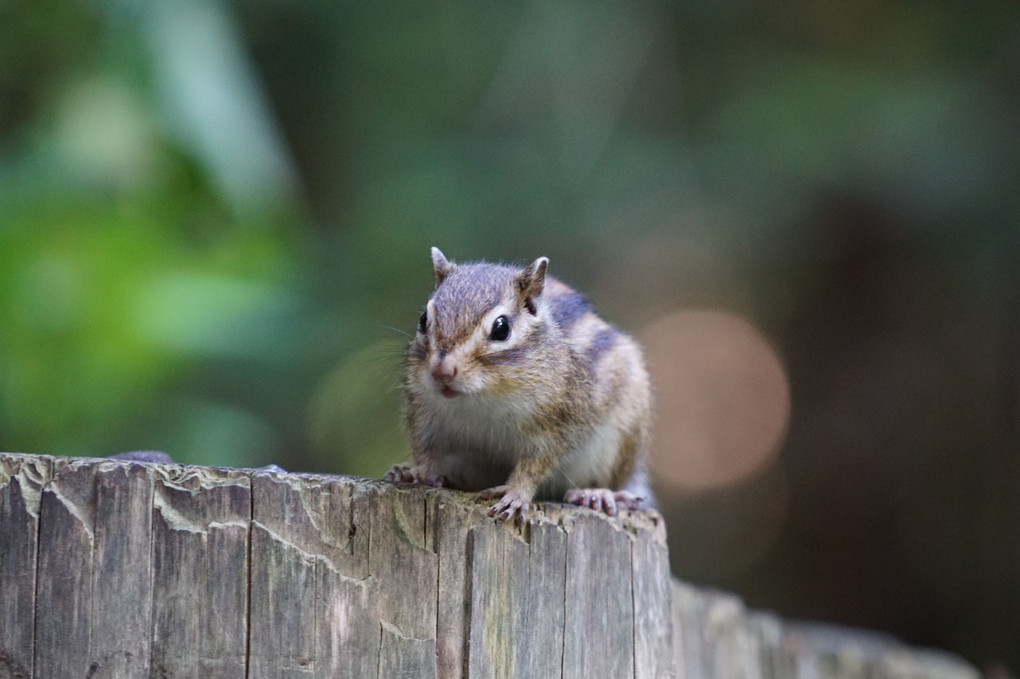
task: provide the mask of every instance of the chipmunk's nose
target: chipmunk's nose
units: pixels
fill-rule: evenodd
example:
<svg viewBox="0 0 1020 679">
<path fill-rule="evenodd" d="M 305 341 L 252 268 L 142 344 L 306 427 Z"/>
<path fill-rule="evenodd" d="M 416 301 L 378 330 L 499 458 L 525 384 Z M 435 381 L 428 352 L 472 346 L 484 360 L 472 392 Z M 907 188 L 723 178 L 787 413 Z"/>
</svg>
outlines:
<svg viewBox="0 0 1020 679">
<path fill-rule="evenodd" d="M 431 371 L 432 376 L 438 383 L 447 384 L 455 378 L 457 374 L 457 367 L 454 362 L 446 359 L 446 357 L 442 357 L 436 362 Z"/>
</svg>

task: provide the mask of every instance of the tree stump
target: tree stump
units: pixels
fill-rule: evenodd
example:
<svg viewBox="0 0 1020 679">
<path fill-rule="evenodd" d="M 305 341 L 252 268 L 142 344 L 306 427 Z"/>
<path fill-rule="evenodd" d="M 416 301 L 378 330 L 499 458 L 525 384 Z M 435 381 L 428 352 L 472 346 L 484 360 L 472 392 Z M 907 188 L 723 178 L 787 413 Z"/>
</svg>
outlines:
<svg viewBox="0 0 1020 679">
<path fill-rule="evenodd" d="M 348 477 L 0 453 L 0 678 L 99 677 L 293 678 L 330 677 L 529 677 L 863 677 L 973 679 L 979 673 L 949 654 L 910 649 L 890 639 L 855 631 L 790 625 L 769 614 L 747 612 L 736 597 L 702 591 L 670 579 L 663 518 L 654 512 L 624 512 L 614 519 L 586 509 L 541 503 L 521 528 L 491 520 L 476 495 Z"/>
</svg>

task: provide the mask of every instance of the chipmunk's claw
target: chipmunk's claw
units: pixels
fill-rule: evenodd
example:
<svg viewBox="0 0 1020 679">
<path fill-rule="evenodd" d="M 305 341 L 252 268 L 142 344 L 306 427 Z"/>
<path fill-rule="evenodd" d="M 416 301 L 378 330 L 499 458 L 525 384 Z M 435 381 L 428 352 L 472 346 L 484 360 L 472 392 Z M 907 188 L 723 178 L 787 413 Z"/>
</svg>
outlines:
<svg viewBox="0 0 1020 679">
<path fill-rule="evenodd" d="M 530 501 L 516 490 L 509 486 L 504 485 L 487 489 L 480 492 L 480 498 L 489 499 L 499 498 L 498 502 L 489 507 L 487 515 L 503 522 L 513 518 L 516 525 L 522 525 L 530 508 Z"/>
<path fill-rule="evenodd" d="M 564 502 L 603 512 L 609 516 L 616 516 L 618 503 L 631 510 L 637 510 L 644 498 L 625 491 L 614 491 L 604 488 L 587 488 L 583 489 L 571 489 L 564 495 Z"/>
</svg>

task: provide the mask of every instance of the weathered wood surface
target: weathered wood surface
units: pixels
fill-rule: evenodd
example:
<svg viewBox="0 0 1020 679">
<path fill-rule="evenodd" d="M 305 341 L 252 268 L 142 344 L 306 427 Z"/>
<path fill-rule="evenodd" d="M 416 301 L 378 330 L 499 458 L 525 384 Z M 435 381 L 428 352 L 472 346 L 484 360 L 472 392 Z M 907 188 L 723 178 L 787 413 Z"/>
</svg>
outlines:
<svg viewBox="0 0 1020 679">
<path fill-rule="evenodd" d="M 520 677 L 831 678 L 975 678 L 976 671 L 948 654 L 910 649 L 887 638 L 845 630 L 791 625 L 765 613 L 748 612 L 736 597 L 699 590 L 670 579 L 663 522 L 657 514 L 641 512 L 611 519 L 587 510 L 545 505 L 523 529 L 495 523 L 473 495 L 341 477 L 0 453 L 0 679 L 42 677 L 294 677 Z"/>
</svg>

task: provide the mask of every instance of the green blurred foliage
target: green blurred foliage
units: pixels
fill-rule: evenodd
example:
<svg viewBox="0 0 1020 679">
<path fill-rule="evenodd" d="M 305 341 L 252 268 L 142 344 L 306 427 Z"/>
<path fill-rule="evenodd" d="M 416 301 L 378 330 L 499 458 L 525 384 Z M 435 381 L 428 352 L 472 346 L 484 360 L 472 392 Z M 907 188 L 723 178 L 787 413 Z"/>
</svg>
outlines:
<svg viewBox="0 0 1020 679">
<path fill-rule="evenodd" d="M 993 564 L 1016 566 L 1016 468 L 1020 222 L 1020 5 L 1012 2 L 632 2 L 553 0 L 535 3 L 125 2 L 114 0 L 14 0 L 0 4 L 0 449 L 71 455 L 103 455 L 130 449 L 164 449 L 181 462 L 378 474 L 405 455 L 399 413 L 402 348 L 431 287 L 428 247 L 437 244 L 453 259 L 524 261 L 548 254 L 554 273 L 588 291 L 607 316 L 634 330 L 673 308 L 720 307 L 749 318 L 774 339 L 790 370 L 795 415 L 779 471 L 789 492 L 789 515 L 773 550 L 752 564 L 736 560 L 741 508 L 761 487 L 684 500 L 673 564 L 680 574 L 738 589 L 753 602 L 787 612 L 892 628 L 922 642 L 959 648 L 975 659 L 1014 662 L 1020 589 Z M 833 578 L 873 597 L 833 594 Z M 919 566 L 906 573 L 901 544 L 911 544 Z"/>
</svg>

